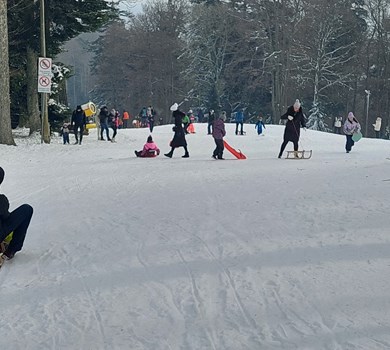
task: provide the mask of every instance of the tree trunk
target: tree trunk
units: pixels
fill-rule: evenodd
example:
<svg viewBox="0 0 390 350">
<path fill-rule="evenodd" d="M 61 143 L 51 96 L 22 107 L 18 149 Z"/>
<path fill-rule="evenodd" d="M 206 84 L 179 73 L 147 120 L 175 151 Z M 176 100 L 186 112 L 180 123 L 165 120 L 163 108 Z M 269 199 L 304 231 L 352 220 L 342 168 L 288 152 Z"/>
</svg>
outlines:
<svg viewBox="0 0 390 350">
<path fill-rule="evenodd" d="M 26 126 L 30 128 L 30 134 L 37 131 L 41 129 L 41 124 L 39 106 L 37 86 L 38 72 L 37 73 L 38 55 L 31 47 L 27 47 L 27 111 L 28 115 L 25 127 Z"/>
<path fill-rule="evenodd" d="M 15 145 L 12 134 L 10 112 L 10 97 L 9 74 L 8 40 L 7 11 L 7 0 L 0 0 L 0 48 L 1 46 L 0 55 L 0 144 Z"/>
</svg>

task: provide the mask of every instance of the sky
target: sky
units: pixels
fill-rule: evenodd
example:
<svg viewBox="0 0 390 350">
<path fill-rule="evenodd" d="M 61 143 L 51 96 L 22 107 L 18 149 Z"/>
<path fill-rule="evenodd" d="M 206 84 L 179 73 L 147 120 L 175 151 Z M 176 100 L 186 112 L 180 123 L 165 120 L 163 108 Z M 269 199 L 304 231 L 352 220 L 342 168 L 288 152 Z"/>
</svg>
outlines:
<svg viewBox="0 0 390 350">
<path fill-rule="evenodd" d="M 163 156 L 169 149 L 173 126 L 155 127 L 153 138 L 161 150 L 161 156 L 151 159 L 136 158 L 133 151 L 141 149 L 149 133 L 147 129 L 118 130 L 117 143 L 98 141 L 96 130 L 85 136 L 82 145 L 63 145 L 60 137 L 53 137 L 50 145 L 40 143 L 39 138 L 16 137 L 17 147 L 0 145 L 0 164 L 7 172 L 0 191 L 8 196 L 12 210 L 24 203 L 32 204 L 34 213 L 23 249 L 0 269 L 0 348 L 29 350 L 60 349 L 200 350 L 204 349 L 255 350 L 379 350 L 390 349 L 390 239 L 389 235 L 390 189 L 390 141 L 362 138 L 348 155 L 345 151 L 345 136 L 308 130 L 301 132 L 300 149 L 314 151 L 310 160 L 277 159 L 284 126 L 267 125 L 264 136 L 257 136 L 253 125 L 245 125 L 246 136 L 235 136 L 233 124 L 227 124 L 227 141 L 246 155 L 247 160 L 239 160 L 224 152 L 225 161 L 211 159 L 214 143 L 204 124 L 195 124 L 196 133 L 187 136 L 190 158 L 183 159 L 184 150 L 177 149 L 172 160 Z"/>
</svg>

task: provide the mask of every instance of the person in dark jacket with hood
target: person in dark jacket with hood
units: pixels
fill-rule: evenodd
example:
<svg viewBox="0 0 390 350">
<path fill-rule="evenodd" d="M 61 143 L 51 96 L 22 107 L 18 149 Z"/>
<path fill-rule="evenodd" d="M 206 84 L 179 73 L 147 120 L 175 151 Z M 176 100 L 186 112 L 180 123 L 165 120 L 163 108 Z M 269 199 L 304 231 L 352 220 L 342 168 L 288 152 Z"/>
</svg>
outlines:
<svg viewBox="0 0 390 350">
<path fill-rule="evenodd" d="M 23 204 L 13 211 L 9 213 L 9 203 L 8 199 L 4 194 L 0 194 L 0 254 L 0 267 L 5 260 L 12 259 L 16 253 L 22 249 L 26 234 L 33 212 L 33 208 L 27 204 Z M 11 241 L 7 245 L 3 242 L 5 239 L 11 232 L 13 232 Z M 0 184 L 2 183 L 5 173 L 2 167 L 0 167 Z"/>
<path fill-rule="evenodd" d="M 84 129 L 86 125 L 86 116 L 84 111 L 81 107 L 79 104 L 73 112 L 71 121 L 71 125 L 73 128 L 76 141 L 75 144 L 80 144 L 81 146 L 83 135 Z M 80 130 L 80 139 L 78 139 L 78 130 Z"/>
<path fill-rule="evenodd" d="M 235 115 L 235 120 L 236 126 L 235 133 L 236 135 L 241 134 L 239 135 L 244 135 L 243 126 L 244 118 L 244 114 L 243 109 L 238 110 Z M 240 134 L 238 130 L 240 125 Z"/>
<path fill-rule="evenodd" d="M 223 138 L 226 134 L 225 128 L 226 112 L 222 111 L 218 118 L 214 121 L 212 135 L 214 139 L 216 146 L 212 156 L 214 159 L 218 159 L 223 160 L 223 155 L 224 147 Z"/>
<path fill-rule="evenodd" d="M 100 136 L 101 136 L 100 140 L 104 141 L 105 140 L 103 136 L 104 129 L 106 131 L 107 141 L 111 141 L 110 137 L 109 136 L 108 122 L 109 116 L 109 112 L 107 106 L 103 106 L 100 111 L 99 115 L 100 129 Z"/>
<path fill-rule="evenodd" d="M 172 158 L 173 154 L 175 148 L 179 147 L 183 147 L 185 151 L 185 154 L 181 157 L 184 158 L 188 158 L 189 156 L 186 139 L 185 138 L 185 132 L 183 128 L 182 121 L 182 120 L 185 115 L 186 114 L 178 109 L 178 105 L 179 104 L 175 103 L 169 108 L 172 112 L 172 116 L 174 119 L 175 126 L 173 127 L 174 135 L 174 136 L 170 144 L 171 148 L 170 152 L 166 154 L 163 154 L 167 157 Z"/>
<path fill-rule="evenodd" d="M 287 119 L 286 127 L 285 125 L 284 139 L 279 152 L 278 158 L 282 158 L 281 157 L 286 146 L 290 140 L 294 145 L 294 152 L 298 151 L 298 145 L 300 134 L 300 129 L 301 127 L 305 128 L 306 126 L 305 118 L 303 114 L 301 105 L 299 100 L 297 99 L 293 106 L 288 107 L 287 112 L 281 116 L 282 121 Z M 297 153 L 295 153 L 295 157 L 299 157 Z"/>
</svg>

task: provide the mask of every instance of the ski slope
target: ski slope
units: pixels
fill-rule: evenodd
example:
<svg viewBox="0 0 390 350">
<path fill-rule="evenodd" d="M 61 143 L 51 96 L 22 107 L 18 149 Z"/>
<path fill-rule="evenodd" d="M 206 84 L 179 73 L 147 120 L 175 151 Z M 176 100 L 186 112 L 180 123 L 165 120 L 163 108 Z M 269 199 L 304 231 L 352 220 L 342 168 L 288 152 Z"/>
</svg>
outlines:
<svg viewBox="0 0 390 350">
<path fill-rule="evenodd" d="M 234 136 L 234 124 L 227 124 L 227 141 L 246 155 L 248 160 L 237 160 L 225 151 L 225 161 L 212 160 L 213 139 L 206 134 L 206 124 L 196 124 L 196 134 L 187 136 L 190 158 L 182 160 L 183 150 L 177 149 L 172 160 L 162 156 L 152 159 L 135 158 L 134 150 L 140 150 L 149 134 L 147 129 L 119 130 L 116 143 L 97 141 L 96 131 L 85 137 L 83 145 L 62 145 L 61 138 L 54 138 L 49 146 L 34 139 L 16 138 L 17 147 L 0 145 L 0 165 L 7 171 L 0 192 L 7 194 L 13 210 L 22 203 L 30 203 L 35 210 L 24 248 L 0 270 L 0 348 L 16 350 L 72 349 L 93 350 L 280 350 L 390 350 L 390 159 L 390 141 L 363 138 L 348 155 L 344 152 L 345 136 L 302 130 L 300 148 L 314 151 L 311 160 L 286 160 L 277 158 L 284 127 L 268 124 L 264 136 L 257 136 L 253 125 L 245 125 L 247 136 Z M 168 152 L 172 126 L 156 127 L 153 136 L 162 153 Z M 292 150 L 291 142 L 285 150 Z"/>
</svg>

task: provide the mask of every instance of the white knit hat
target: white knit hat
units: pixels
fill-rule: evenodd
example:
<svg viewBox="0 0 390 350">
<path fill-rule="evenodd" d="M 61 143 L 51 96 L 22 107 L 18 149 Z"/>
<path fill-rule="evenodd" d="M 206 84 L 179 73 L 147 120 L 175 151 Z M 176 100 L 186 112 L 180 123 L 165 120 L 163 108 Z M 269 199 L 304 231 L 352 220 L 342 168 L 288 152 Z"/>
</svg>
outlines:
<svg viewBox="0 0 390 350">
<path fill-rule="evenodd" d="M 296 99 L 295 103 L 294 104 L 294 108 L 300 109 L 299 108 L 301 107 L 301 103 L 300 103 L 299 99 Z"/>
<path fill-rule="evenodd" d="M 176 111 L 178 108 L 178 104 L 176 103 L 174 103 L 170 108 L 171 111 Z"/>
</svg>

